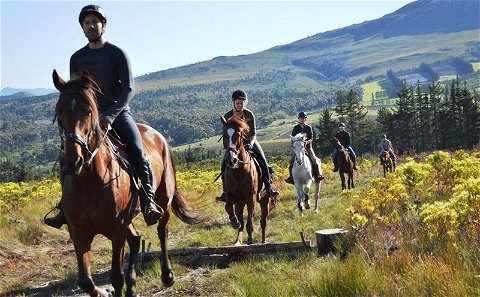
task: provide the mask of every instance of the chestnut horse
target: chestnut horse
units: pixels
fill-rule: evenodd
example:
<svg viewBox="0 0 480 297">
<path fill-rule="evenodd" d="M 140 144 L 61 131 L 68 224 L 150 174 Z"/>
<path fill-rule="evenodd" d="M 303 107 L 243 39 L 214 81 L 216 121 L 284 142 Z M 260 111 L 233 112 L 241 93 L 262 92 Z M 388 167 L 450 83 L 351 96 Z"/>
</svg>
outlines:
<svg viewBox="0 0 480 297">
<path fill-rule="evenodd" d="M 332 140 L 334 146 L 338 153 L 337 156 L 338 171 L 340 176 L 341 182 L 342 190 L 346 189 L 345 178 L 346 173 L 348 177 L 348 189 L 356 187 L 354 186 L 353 171 L 354 171 L 353 166 L 353 162 L 350 157 L 347 150 L 340 142 L 335 136 Z"/>
<path fill-rule="evenodd" d="M 124 248 L 127 240 L 130 250 L 130 255 L 126 272 L 126 296 L 136 296 L 135 289 L 136 280 L 135 263 L 138 255 L 140 236 L 131 222 L 131 214 L 138 214 L 139 210 L 138 202 L 135 209 L 131 209 L 134 201 L 130 174 L 122 168 L 117 157 L 111 151 L 112 147 L 107 140 L 107 136 L 99 124 L 99 113 L 96 103 L 96 94 L 100 91 L 92 76 L 85 72 L 79 78 L 66 82 L 53 70 L 53 82 L 60 93 L 55 110 L 63 145 L 63 160 L 65 176 L 62 181 L 62 209 L 67 220 L 70 236 L 73 242 L 78 264 L 78 285 L 91 296 L 110 296 L 107 291 L 96 286 L 92 280 L 90 267 L 91 245 L 94 237 L 99 233 L 112 241 L 112 259 L 110 280 L 115 291 L 115 296 L 121 296 L 124 283 Z M 191 224 L 203 222 L 207 219 L 192 211 L 177 187 L 175 170 L 170 150 L 165 139 L 161 134 L 150 127 L 138 124 L 142 136 L 145 152 L 151 163 L 155 196 L 155 202 L 166 211 L 156 227 L 161 246 L 161 280 L 165 286 L 172 286 L 175 278 L 167 253 L 167 227 L 172 211 L 184 222 Z"/>
<path fill-rule="evenodd" d="M 269 214 L 274 208 L 277 201 L 278 197 L 271 197 L 261 190 L 262 186 L 255 162 L 251 154 L 246 151 L 243 144 L 244 139 L 248 136 L 249 128 L 248 124 L 243 120 L 238 117 L 234 116 L 227 120 L 223 117 L 220 118 L 223 125 L 223 144 L 226 151 L 225 158 L 226 166 L 224 174 L 224 180 L 227 198 L 225 208 L 231 219 L 233 227 L 238 228 L 235 245 L 242 245 L 242 240 L 244 227 L 243 212 L 245 206 L 247 206 L 247 222 L 246 226 L 248 237 L 247 244 L 253 244 L 253 224 L 256 202 L 259 201 L 261 208 L 261 216 L 260 223 L 262 231 L 262 243 L 265 243 L 266 237 L 266 232 L 267 218 Z"/>
<path fill-rule="evenodd" d="M 381 155 L 381 159 L 382 167 L 383 167 L 384 177 L 386 177 L 387 173 L 388 172 L 392 173 L 391 172 L 395 171 L 395 163 L 391 157 L 388 151 L 383 151 Z"/>
</svg>

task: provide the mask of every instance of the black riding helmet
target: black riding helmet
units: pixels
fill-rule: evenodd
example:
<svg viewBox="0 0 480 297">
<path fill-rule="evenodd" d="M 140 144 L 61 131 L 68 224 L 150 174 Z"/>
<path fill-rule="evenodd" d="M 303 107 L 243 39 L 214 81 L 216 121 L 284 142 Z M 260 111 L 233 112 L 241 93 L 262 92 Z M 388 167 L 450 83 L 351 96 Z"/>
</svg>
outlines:
<svg viewBox="0 0 480 297">
<path fill-rule="evenodd" d="M 103 8 L 97 5 L 88 5 L 84 7 L 83 7 L 79 15 L 79 22 L 81 26 L 83 25 L 83 21 L 86 15 L 89 14 L 93 14 L 97 15 L 105 24 L 107 21 L 106 16 L 103 10 Z"/>
<path fill-rule="evenodd" d="M 299 118 L 307 118 L 307 114 L 306 113 L 302 111 L 303 112 L 299 112 L 298 117 Z"/>
<path fill-rule="evenodd" d="M 239 90 L 237 90 L 233 92 L 232 97 L 232 101 L 237 100 L 235 99 L 247 100 L 248 98 L 247 93 L 245 91 Z"/>
</svg>

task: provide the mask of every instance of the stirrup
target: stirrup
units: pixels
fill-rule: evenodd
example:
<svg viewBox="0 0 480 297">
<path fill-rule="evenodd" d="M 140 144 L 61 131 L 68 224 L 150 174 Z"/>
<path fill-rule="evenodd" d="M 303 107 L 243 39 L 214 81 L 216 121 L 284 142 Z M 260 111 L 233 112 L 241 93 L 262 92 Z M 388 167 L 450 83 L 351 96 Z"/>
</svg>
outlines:
<svg viewBox="0 0 480 297">
<path fill-rule="evenodd" d="M 55 216 L 48 218 L 47 217 L 53 210 L 53 209 L 47 213 L 44 217 L 44 223 L 49 226 L 54 228 L 59 229 L 64 225 L 62 224 L 67 224 L 66 219 L 61 209 L 58 214 Z"/>
<path fill-rule="evenodd" d="M 220 196 L 216 197 L 215 199 L 222 202 L 226 202 L 227 199 L 226 194 L 224 191 Z"/>
<path fill-rule="evenodd" d="M 149 202 L 149 203 L 142 212 L 144 217 L 145 223 L 146 221 L 147 226 L 151 226 L 157 223 L 163 216 L 164 212 L 162 208 L 152 201 Z"/>
<path fill-rule="evenodd" d="M 292 176 L 291 175 L 286 179 L 284 180 L 285 182 L 290 184 L 294 184 L 294 181 Z"/>
</svg>

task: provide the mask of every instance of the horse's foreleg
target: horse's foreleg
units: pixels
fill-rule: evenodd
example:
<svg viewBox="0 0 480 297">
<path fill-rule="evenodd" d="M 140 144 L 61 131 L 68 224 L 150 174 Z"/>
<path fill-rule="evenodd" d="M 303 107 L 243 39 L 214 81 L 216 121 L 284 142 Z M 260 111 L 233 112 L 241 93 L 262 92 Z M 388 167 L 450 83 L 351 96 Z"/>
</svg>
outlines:
<svg viewBox="0 0 480 297">
<path fill-rule="evenodd" d="M 255 197 L 250 198 L 249 201 L 251 203 L 247 203 L 247 221 L 246 228 L 248 236 L 247 241 L 247 245 L 253 244 L 253 225 L 255 210 L 255 205 L 254 200 L 255 202 L 256 195 L 253 196 Z"/>
<path fill-rule="evenodd" d="M 239 221 L 239 225 L 240 225 L 237 231 L 237 235 L 235 245 L 241 245 L 243 242 L 243 231 L 245 227 L 245 221 L 244 223 L 243 213 L 244 205 L 240 203 L 236 203 L 238 204 L 235 204 L 235 214 Z"/>
<path fill-rule="evenodd" d="M 127 241 L 129 246 L 129 250 L 130 250 L 127 269 L 126 276 L 126 285 L 127 283 L 126 297 L 136 296 L 135 285 L 136 287 L 136 263 L 140 246 L 141 236 L 135 228 L 133 224 L 130 224 L 127 228 Z"/>
<path fill-rule="evenodd" d="M 78 270 L 78 286 L 85 292 L 91 296 L 110 297 L 107 291 L 96 286 L 95 285 L 91 277 L 90 263 L 91 259 L 91 245 L 93 238 L 84 239 L 76 238 L 72 236 L 73 241 L 77 260 Z"/>
<path fill-rule="evenodd" d="M 315 185 L 314 195 L 315 197 L 315 207 L 314 212 L 317 213 L 319 212 L 318 207 L 319 194 L 320 188 L 320 183 L 322 182 L 316 182 Z"/>
<path fill-rule="evenodd" d="M 161 249 L 161 269 L 162 273 L 161 276 L 161 280 L 165 287 L 169 287 L 174 284 L 175 278 L 168 255 L 167 249 L 168 229 L 167 225 L 169 221 L 171 215 L 170 211 L 165 211 L 164 215 L 161 219 L 157 227 L 157 233 L 160 241 Z"/>
<path fill-rule="evenodd" d="M 261 207 L 261 216 L 260 223 L 262 234 L 262 243 L 265 243 L 266 241 L 266 234 L 267 218 L 269 214 L 269 199 L 266 199 L 266 201 L 263 201 L 263 199 L 260 203 Z"/>
<path fill-rule="evenodd" d="M 355 188 L 354 181 L 354 177 L 353 170 L 350 174 L 349 172 L 349 186 L 351 182 L 351 188 Z"/>
<path fill-rule="evenodd" d="M 306 209 L 310 209 L 309 197 L 309 193 L 312 182 L 312 179 L 311 179 L 309 180 L 308 180 L 304 188 L 304 199 L 305 207 Z"/>
<path fill-rule="evenodd" d="M 304 197 L 304 193 L 303 191 L 302 184 L 299 182 L 295 182 L 295 186 L 297 197 L 297 208 L 300 214 L 304 213 L 303 212 L 303 206 L 302 202 Z"/>
<path fill-rule="evenodd" d="M 124 284 L 124 274 L 123 270 L 124 258 L 124 251 L 126 236 L 124 228 L 119 228 L 113 235 L 111 239 L 112 241 L 112 259 L 110 279 L 112 285 L 115 291 L 115 297 L 122 297 L 122 291 Z"/>
<path fill-rule="evenodd" d="M 341 181 L 341 185 L 343 191 L 344 190 L 346 189 L 345 178 L 344 174 L 340 172 L 340 169 L 339 172 L 340 177 Z"/>
</svg>

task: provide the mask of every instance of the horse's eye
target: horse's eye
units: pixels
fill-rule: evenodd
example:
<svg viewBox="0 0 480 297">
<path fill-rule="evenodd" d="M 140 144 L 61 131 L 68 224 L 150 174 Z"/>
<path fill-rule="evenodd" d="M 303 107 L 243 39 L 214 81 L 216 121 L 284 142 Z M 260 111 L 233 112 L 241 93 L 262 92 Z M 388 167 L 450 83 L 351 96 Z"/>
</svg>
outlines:
<svg viewBox="0 0 480 297">
<path fill-rule="evenodd" d="M 92 110 L 89 108 L 85 113 L 85 117 L 87 117 L 91 115 L 92 114 Z"/>
</svg>

